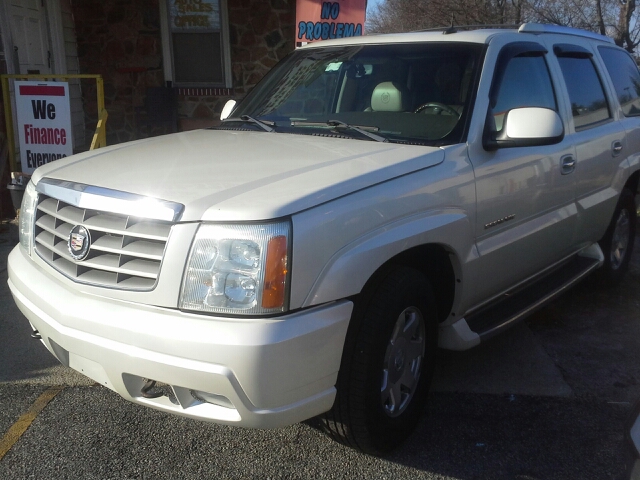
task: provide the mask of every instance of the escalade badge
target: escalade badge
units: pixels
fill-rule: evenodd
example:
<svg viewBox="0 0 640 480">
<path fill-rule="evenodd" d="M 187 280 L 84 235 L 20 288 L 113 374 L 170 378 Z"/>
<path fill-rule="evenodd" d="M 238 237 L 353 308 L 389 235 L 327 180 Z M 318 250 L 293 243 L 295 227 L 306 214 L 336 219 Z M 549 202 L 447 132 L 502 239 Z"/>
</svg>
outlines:
<svg viewBox="0 0 640 480">
<path fill-rule="evenodd" d="M 91 242 L 89 231 L 83 225 L 76 225 L 70 232 L 67 243 L 70 254 L 76 260 L 84 260 L 88 254 Z"/>
</svg>

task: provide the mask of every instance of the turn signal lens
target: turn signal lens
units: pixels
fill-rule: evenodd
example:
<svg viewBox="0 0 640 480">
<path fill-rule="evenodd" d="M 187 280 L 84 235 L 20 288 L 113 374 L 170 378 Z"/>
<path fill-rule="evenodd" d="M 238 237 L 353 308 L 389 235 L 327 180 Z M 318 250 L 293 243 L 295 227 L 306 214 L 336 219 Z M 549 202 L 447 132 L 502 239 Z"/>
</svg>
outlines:
<svg viewBox="0 0 640 480">
<path fill-rule="evenodd" d="M 279 236 L 273 238 L 268 242 L 262 302 L 262 307 L 266 309 L 271 309 L 283 307 L 285 298 L 285 292 L 287 273 L 287 240 L 285 236 Z"/>
</svg>

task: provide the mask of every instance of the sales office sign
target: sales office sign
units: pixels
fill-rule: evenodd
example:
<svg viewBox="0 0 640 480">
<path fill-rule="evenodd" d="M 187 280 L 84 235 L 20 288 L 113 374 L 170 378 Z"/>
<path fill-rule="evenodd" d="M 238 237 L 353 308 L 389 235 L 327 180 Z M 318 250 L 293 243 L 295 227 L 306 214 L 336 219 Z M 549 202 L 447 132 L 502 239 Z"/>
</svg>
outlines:
<svg viewBox="0 0 640 480">
<path fill-rule="evenodd" d="M 16 108 L 22 172 L 31 174 L 39 166 L 64 157 L 72 155 L 73 151 L 71 128 L 71 121 L 68 82 L 51 82 L 15 81 L 15 90 Z"/>
</svg>

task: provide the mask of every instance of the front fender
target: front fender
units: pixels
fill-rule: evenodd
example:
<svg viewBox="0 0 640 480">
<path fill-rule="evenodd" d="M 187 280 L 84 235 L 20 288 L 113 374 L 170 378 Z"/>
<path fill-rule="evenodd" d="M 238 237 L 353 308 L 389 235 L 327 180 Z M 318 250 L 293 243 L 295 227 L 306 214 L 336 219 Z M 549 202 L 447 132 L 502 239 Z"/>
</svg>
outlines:
<svg viewBox="0 0 640 480">
<path fill-rule="evenodd" d="M 304 306 L 316 305 L 359 293 L 369 278 L 385 263 L 397 255 L 414 247 L 427 244 L 435 244 L 442 245 L 458 259 L 467 257 L 473 246 L 469 241 L 472 237 L 473 231 L 471 223 L 465 213 L 454 209 L 432 211 L 400 220 L 383 226 L 343 247 L 331 258 L 319 275 L 304 302 Z"/>
<path fill-rule="evenodd" d="M 307 307 L 348 297 L 359 293 L 372 274 L 391 258 L 418 245 L 438 244 L 457 256 L 460 268 L 454 267 L 457 275 L 473 257 L 476 192 L 473 171 L 466 155 L 466 145 L 456 145 L 445 150 L 446 158 L 442 163 L 375 185 L 293 215 L 293 238 L 290 305 L 292 309 Z"/>
</svg>

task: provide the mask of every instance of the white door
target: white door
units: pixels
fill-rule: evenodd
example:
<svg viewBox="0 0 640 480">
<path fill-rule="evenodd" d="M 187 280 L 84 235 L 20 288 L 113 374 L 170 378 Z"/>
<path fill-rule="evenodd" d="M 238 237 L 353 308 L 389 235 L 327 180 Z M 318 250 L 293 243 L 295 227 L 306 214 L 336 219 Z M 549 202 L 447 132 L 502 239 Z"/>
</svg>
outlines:
<svg viewBox="0 0 640 480">
<path fill-rule="evenodd" d="M 21 74 L 36 73 L 44 74 L 51 73 L 50 48 L 47 26 L 46 8 L 41 0 L 10 0 L 10 27 L 16 55 L 19 65 L 16 72 Z"/>
</svg>

